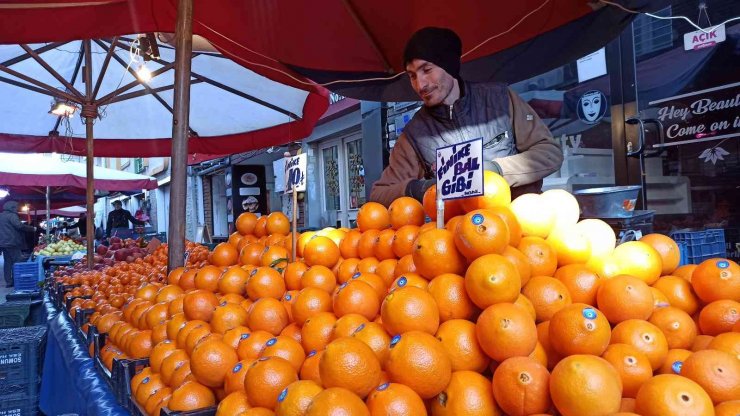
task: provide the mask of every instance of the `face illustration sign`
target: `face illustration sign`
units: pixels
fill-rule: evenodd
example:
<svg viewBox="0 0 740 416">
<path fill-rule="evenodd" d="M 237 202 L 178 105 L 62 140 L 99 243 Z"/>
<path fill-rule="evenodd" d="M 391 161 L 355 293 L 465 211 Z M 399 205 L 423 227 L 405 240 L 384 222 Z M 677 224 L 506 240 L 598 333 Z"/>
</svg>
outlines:
<svg viewBox="0 0 740 416">
<path fill-rule="evenodd" d="M 605 114 L 607 109 L 606 96 L 601 92 L 594 89 L 583 94 L 580 98 L 578 102 L 577 110 L 579 118 L 581 121 L 587 124 L 597 124 Z"/>
</svg>

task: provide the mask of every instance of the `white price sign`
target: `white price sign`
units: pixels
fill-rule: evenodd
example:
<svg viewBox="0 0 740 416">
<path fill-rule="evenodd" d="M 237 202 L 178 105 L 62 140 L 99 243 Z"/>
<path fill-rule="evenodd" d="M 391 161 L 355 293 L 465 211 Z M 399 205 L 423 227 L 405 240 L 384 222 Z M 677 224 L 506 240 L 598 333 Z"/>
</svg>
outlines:
<svg viewBox="0 0 740 416">
<path fill-rule="evenodd" d="M 444 147 L 436 148 L 436 183 L 437 191 L 443 200 L 484 195 L 483 164 L 483 151 L 482 138 L 473 140 Z"/>
<path fill-rule="evenodd" d="M 296 156 L 285 158 L 284 189 L 285 193 L 291 193 L 294 189 L 298 192 L 306 191 L 306 180 L 307 158 L 307 154 L 303 153 Z"/>
</svg>

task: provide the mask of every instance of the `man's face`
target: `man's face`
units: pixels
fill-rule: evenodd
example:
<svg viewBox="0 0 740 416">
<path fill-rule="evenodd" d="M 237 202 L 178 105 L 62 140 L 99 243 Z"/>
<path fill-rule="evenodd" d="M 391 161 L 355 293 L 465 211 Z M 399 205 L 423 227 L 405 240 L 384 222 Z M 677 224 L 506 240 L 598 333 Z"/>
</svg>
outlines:
<svg viewBox="0 0 740 416">
<path fill-rule="evenodd" d="M 116 204 L 113 205 L 114 210 L 118 210 L 122 209 L 122 205 Z"/>
<path fill-rule="evenodd" d="M 406 66 L 406 71 L 409 76 L 412 87 L 423 101 L 425 106 L 431 107 L 443 103 L 450 94 L 454 86 L 454 78 L 440 67 L 430 62 L 419 59 L 415 59 Z"/>
</svg>

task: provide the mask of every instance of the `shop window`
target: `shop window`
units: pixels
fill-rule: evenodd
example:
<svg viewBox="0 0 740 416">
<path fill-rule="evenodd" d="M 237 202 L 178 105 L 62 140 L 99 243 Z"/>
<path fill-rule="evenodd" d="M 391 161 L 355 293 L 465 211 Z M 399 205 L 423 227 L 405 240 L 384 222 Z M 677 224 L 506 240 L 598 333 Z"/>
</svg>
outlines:
<svg viewBox="0 0 740 416">
<path fill-rule="evenodd" d="M 649 150 L 663 150 L 645 161 L 647 184 L 647 209 L 655 211 L 654 230 L 665 233 L 684 228 L 718 228 L 723 230 L 729 258 L 737 258 L 740 239 L 740 166 L 740 103 L 737 98 L 740 93 L 740 61 L 737 54 L 737 46 L 740 41 L 740 23 L 732 22 L 726 26 L 727 40 L 706 48 L 686 51 L 680 41 L 636 64 L 636 82 L 639 117 L 645 120 L 657 120 L 661 123 L 664 143 L 660 144 L 659 126 L 649 124 L 646 139 Z M 740 14 L 740 4 L 735 0 L 718 0 L 708 4 L 707 12 L 714 24 L 728 16 Z M 672 5 L 675 15 L 686 15 L 696 23 L 696 2 L 680 1 Z M 679 38 L 696 29 L 684 21 L 674 21 L 673 29 Z"/>
<path fill-rule="evenodd" d="M 673 39 L 672 20 L 658 19 L 643 14 L 639 14 L 635 19 L 632 24 L 635 54 L 637 58 L 660 51 L 673 46 Z M 672 8 L 669 6 L 654 13 L 657 16 L 666 17 L 671 16 Z"/>
<path fill-rule="evenodd" d="M 324 179 L 325 210 L 340 210 L 340 186 L 338 146 L 335 145 L 322 150 L 322 156 Z"/>
<path fill-rule="evenodd" d="M 323 207 L 321 225 L 326 226 L 348 227 L 352 225 L 359 207 L 366 202 L 365 185 L 365 175 L 362 154 L 362 141 L 358 133 L 343 138 L 333 139 L 320 144 L 319 148 L 320 160 L 320 190 L 322 195 Z"/>
<path fill-rule="evenodd" d="M 346 143 L 346 159 L 348 179 L 349 195 L 349 209 L 357 209 L 366 202 L 365 183 L 364 167 L 363 162 L 361 144 L 361 140 L 354 140 Z"/>
</svg>

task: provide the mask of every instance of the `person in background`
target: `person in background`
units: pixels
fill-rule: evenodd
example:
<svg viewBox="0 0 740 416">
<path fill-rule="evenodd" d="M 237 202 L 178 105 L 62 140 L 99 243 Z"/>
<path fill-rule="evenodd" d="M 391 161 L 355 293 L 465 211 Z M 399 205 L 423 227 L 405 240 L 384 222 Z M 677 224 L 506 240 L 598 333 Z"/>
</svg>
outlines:
<svg viewBox="0 0 740 416">
<path fill-rule="evenodd" d="M 23 234 L 28 231 L 35 232 L 35 227 L 28 225 L 22 223 L 17 212 L 18 208 L 18 202 L 14 201 L 6 201 L 3 206 L 3 211 L 0 215 L 0 250 L 4 259 L 4 267 L 3 269 L 5 282 L 7 287 L 14 287 L 13 266 L 21 259 L 21 251 L 24 239 Z"/>
<path fill-rule="evenodd" d="M 563 158 L 560 145 L 531 107 L 520 97 L 504 84 L 492 82 L 476 83 L 464 81 L 460 76 L 462 45 L 460 38 L 451 29 L 428 27 L 415 32 L 405 47 L 403 62 L 413 88 L 424 104 L 402 131 L 390 155 L 389 164 L 372 188 L 370 199 L 388 206 L 394 199 L 406 195 L 421 201 L 426 190 L 435 183 L 436 148 L 481 138 L 483 142 L 483 168 L 501 174 L 512 188 L 512 198 L 524 193 L 541 191 L 542 179 L 560 168 Z"/>
<path fill-rule="evenodd" d="M 80 216 L 76 222 L 68 226 L 67 229 L 77 229 L 78 233 L 81 238 L 85 238 L 86 236 L 87 218 L 87 214 L 83 212 Z"/>
<path fill-rule="evenodd" d="M 109 213 L 108 216 L 106 228 L 106 237 L 109 238 L 114 231 L 116 236 L 117 235 L 124 238 L 129 237 L 132 235 L 129 225 L 129 221 L 135 225 L 145 225 L 146 223 L 133 217 L 130 211 L 123 209 L 121 201 L 115 201 L 111 204 L 115 209 Z"/>
</svg>

